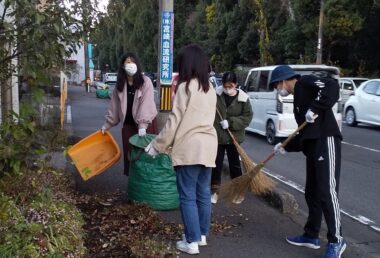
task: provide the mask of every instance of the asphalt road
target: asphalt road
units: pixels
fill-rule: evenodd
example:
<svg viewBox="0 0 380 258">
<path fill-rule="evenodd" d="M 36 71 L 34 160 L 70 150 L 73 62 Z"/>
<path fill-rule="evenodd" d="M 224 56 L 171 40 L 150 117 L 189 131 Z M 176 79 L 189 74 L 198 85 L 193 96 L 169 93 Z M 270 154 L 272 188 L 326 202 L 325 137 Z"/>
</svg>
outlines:
<svg viewBox="0 0 380 258">
<path fill-rule="evenodd" d="M 108 99 L 100 99 L 95 97 L 94 88 L 91 93 L 86 93 L 83 87 L 69 87 L 68 94 L 70 110 L 72 122 L 70 132 L 73 135 L 77 138 L 83 138 L 100 129 L 105 121 L 106 110 L 108 103 Z M 77 182 L 77 187 L 81 192 L 90 194 L 96 192 L 102 191 L 107 192 L 112 192 L 117 190 L 126 191 L 127 179 L 123 174 L 123 160 L 122 159 L 113 166 L 114 173 L 110 176 L 107 172 L 97 176 L 96 180 L 83 181 L 78 174 L 73 174 L 77 177 L 76 184 Z M 121 129 L 120 125 L 112 128 L 110 131 L 117 142 L 121 143 Z"/>
<path fill-rule="evenodd" d="M 203 251 L 201 257 L 231 257 L 231 253 L 238 257 L 321 257 L 324 249 L 316 251 L 305 248 L 295 248 L 285 243 L 284 238 L 286 234 L 300 234 L 307 215 L 307 208 L 302 194 L 305 177 L 305 159 L 302 153 L 288 153 L 282 156 L 277 156 L 266 165 L 265 170 L 271 175 L 278 179 L 278 187 L 294 195 L 299 205 L 299 215 L 288 217 L 281 214 L 258 201 L 253 195 L 247 196 L 246 201 L 242 205 L 231 210 L 227 209 L 221 204 L 214 206 L 215 216 L 232 219 L 228 223 L 239 225 L 235 230 L 237 235 L 211 236 L 211 246 Z M 343 235 L 350 245 L 343 257 L 380 257 L 380 205 L 377 199 L 380 194 L 379 186 L 380 180 L 380 128 L 361 126 L 354 128 L 343 126 L 344 141 L 342 147 L 342 169 L 340 195 L 341 203 L 341 208 L 346 215 L 342 215 Z M 77 87 L 69 88 L 69 103 L 72 115 L 72 134 L 77 137 L 84 137 L 101 127 L 104 120 L 108 100 L 97 99 L 94 93 L 85 93 L 84 89 Z M 126 191 L 127 179 L 122 172 L 122 160 L 108 171 L 87 182 L 82 181 L 77 173 L 73 173 L 78 177 L 77 188 L 84 193 L 92 193 L 104 191 L 111 192 L 117 190 Z M 267 144 L 264 137 L 249 133 L 243 147 L 253 160 L 257 162 L 263 159 L 271 152 L 273 147 Z M 121 127 L 111 128 L 112 135 L 121 143 Z M 179 220 L 179 215 L 167 213 L 167 217 L 173 216 L 173 220 Z M 268 227 L 268 217 L 272 221 Z M 325 234 L 325 230 L 321 235 L 323 239 Z M 256 248 L 252 249 L 252 242 Z"/>
<path fill-rule="evenodd" d="M 344 139 L 342 143 L 342 163 L 340 189 L 340 203 L 343 214 L 343 234 L 355 243 L 366 245 L 371 249 L 371 252 L 375 252 L 380 256 L 380 207 L 379 203 L 380 189 L 380 127 L 372 127 L 364 125 L 360 125 L 354 128 L 343 125 L 342 131 Z M 285 155 L 277 156 L 266 165 L 266 172 L 276 178 L 281 186 L 294 195 L 300 205 L 300 212 L 307 216 L 307 208 L 303 196 L 303 192 L 305 181 L 305 156 L 301 153 L 286 153 Z M 264 137 L 255 134 L 249 133 L 243 146 L 254 161 L 258 162 L 270 153 L 273 147 L 267 144 Z"/>
</svg>

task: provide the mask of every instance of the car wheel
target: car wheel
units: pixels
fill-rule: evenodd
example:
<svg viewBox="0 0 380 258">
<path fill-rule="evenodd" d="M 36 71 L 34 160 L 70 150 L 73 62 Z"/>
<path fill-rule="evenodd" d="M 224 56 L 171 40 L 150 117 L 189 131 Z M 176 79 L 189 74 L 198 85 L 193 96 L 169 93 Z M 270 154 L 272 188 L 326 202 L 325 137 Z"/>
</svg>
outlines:
<svg viewBox="0 0 380 258">
<path fill-rule="evenodd" d="M 267 123 L 266 130 L 266 138 L 268 143 L 272 145 L 276 144 L 279 140 L 277 136 L 276 138 L 276 131 L 275 126 L 272 120 Z"/>
<path fill-rule="evenodd" d="M 355 126 L 357 125 L 356 116 L 354 109 L 351 107 L 349 107 L 346 112 L 345 117 L 346 122 L 348 126 Z"/>
</svg>

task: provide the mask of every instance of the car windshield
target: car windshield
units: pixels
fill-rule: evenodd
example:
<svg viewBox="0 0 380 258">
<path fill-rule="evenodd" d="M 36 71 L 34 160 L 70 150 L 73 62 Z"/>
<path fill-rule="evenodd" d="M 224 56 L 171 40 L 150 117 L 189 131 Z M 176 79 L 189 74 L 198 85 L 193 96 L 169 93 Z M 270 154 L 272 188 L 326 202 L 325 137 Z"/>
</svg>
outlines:
<svg viewBox="0 0 380 258">
<path fill-rule="evenodd" d="M 353 80 L 356 86 L 358 87 L 363 83 L 367 81 L 367 79 L 355 79 Z"/>
</svg>

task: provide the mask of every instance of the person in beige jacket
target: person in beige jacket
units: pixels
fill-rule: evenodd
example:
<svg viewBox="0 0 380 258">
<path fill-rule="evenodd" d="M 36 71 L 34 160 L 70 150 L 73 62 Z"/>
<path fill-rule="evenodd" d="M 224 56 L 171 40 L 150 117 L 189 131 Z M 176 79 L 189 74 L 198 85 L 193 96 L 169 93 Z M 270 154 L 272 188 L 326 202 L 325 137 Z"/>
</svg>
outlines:
<svg viewBox="0 0 380 258">
<path fill-rule="evenodd" d="M 178 250 L 191 254 L 199 254 L 199 246 L 206 245 L 206 236 L 209 231 L 211 217 L 210 184 L 212 167 L 215 167 L 215 161 L 217 150 L 217 134 L 213 125 L 216 111 L 216 94 L 208 79 L 208 57 L 197 45 L 188 45 L 180 50 L 177 60 L 179 75 L 179 80 L 172 110 L 163 129 L 145 150 L 153 157 L 159 153 L 171 152 L 172 161 L 176 174 L 180 203 L 180 207 L 184 228 L 183 239 L 177 242 L 176 246 Z"/>
<path fill-rule="evenodd" d="M 132 53 L 126 53 L 121 59 L 117 79 L 116 88 L 114 89 L 108 109 L 105 122 L 101 129 L 103 133 L 110 128 L 117 125 L 119 122 L 123 122 L 122 134 L 124 158 L 124 174 L 128 176 L 129 162 L 129 155 L 131 148 L 129 141 L 130 137 L 138 133 L 140 136 L 144 136 L 147 132 L 153 134 L 157 133 L 155 118 L 157 114 L 156 105 L 154 101 L 154 89 L 151 81 L 147 76 L 143 75 L 141 65 L 137 56 Z"/>
</svg>

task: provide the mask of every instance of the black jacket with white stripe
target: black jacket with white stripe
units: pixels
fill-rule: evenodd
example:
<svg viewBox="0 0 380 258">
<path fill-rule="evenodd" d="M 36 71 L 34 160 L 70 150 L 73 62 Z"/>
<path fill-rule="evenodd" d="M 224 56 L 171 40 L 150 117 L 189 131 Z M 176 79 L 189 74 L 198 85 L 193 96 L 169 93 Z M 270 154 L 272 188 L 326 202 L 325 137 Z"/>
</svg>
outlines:
<svg viewBox="0 0 380 258">
<path fill-rule="evenodd" d="M 311 75 L 306 75 L 301 77 L 296 83 L 294 89 L 294 98 L 293 111 L 297 124 L 300 125 L 305 121 L 305 115 L 308 110 L 309 109 L 318 115 L 314 123 L 307 124 L 304 128 L 289 144 L 285 149 L 288 151 L 300 151 L 302 148 L 302 141 L 309 139 L 313 139 L 324 138 L 330 136 L 336 136 L 342 139 L 341 133 L 333 112 L 332 108 L 339 98 L 339 85 L 337 80 L 329 78 L 322 78 Z"/>
</svg>

